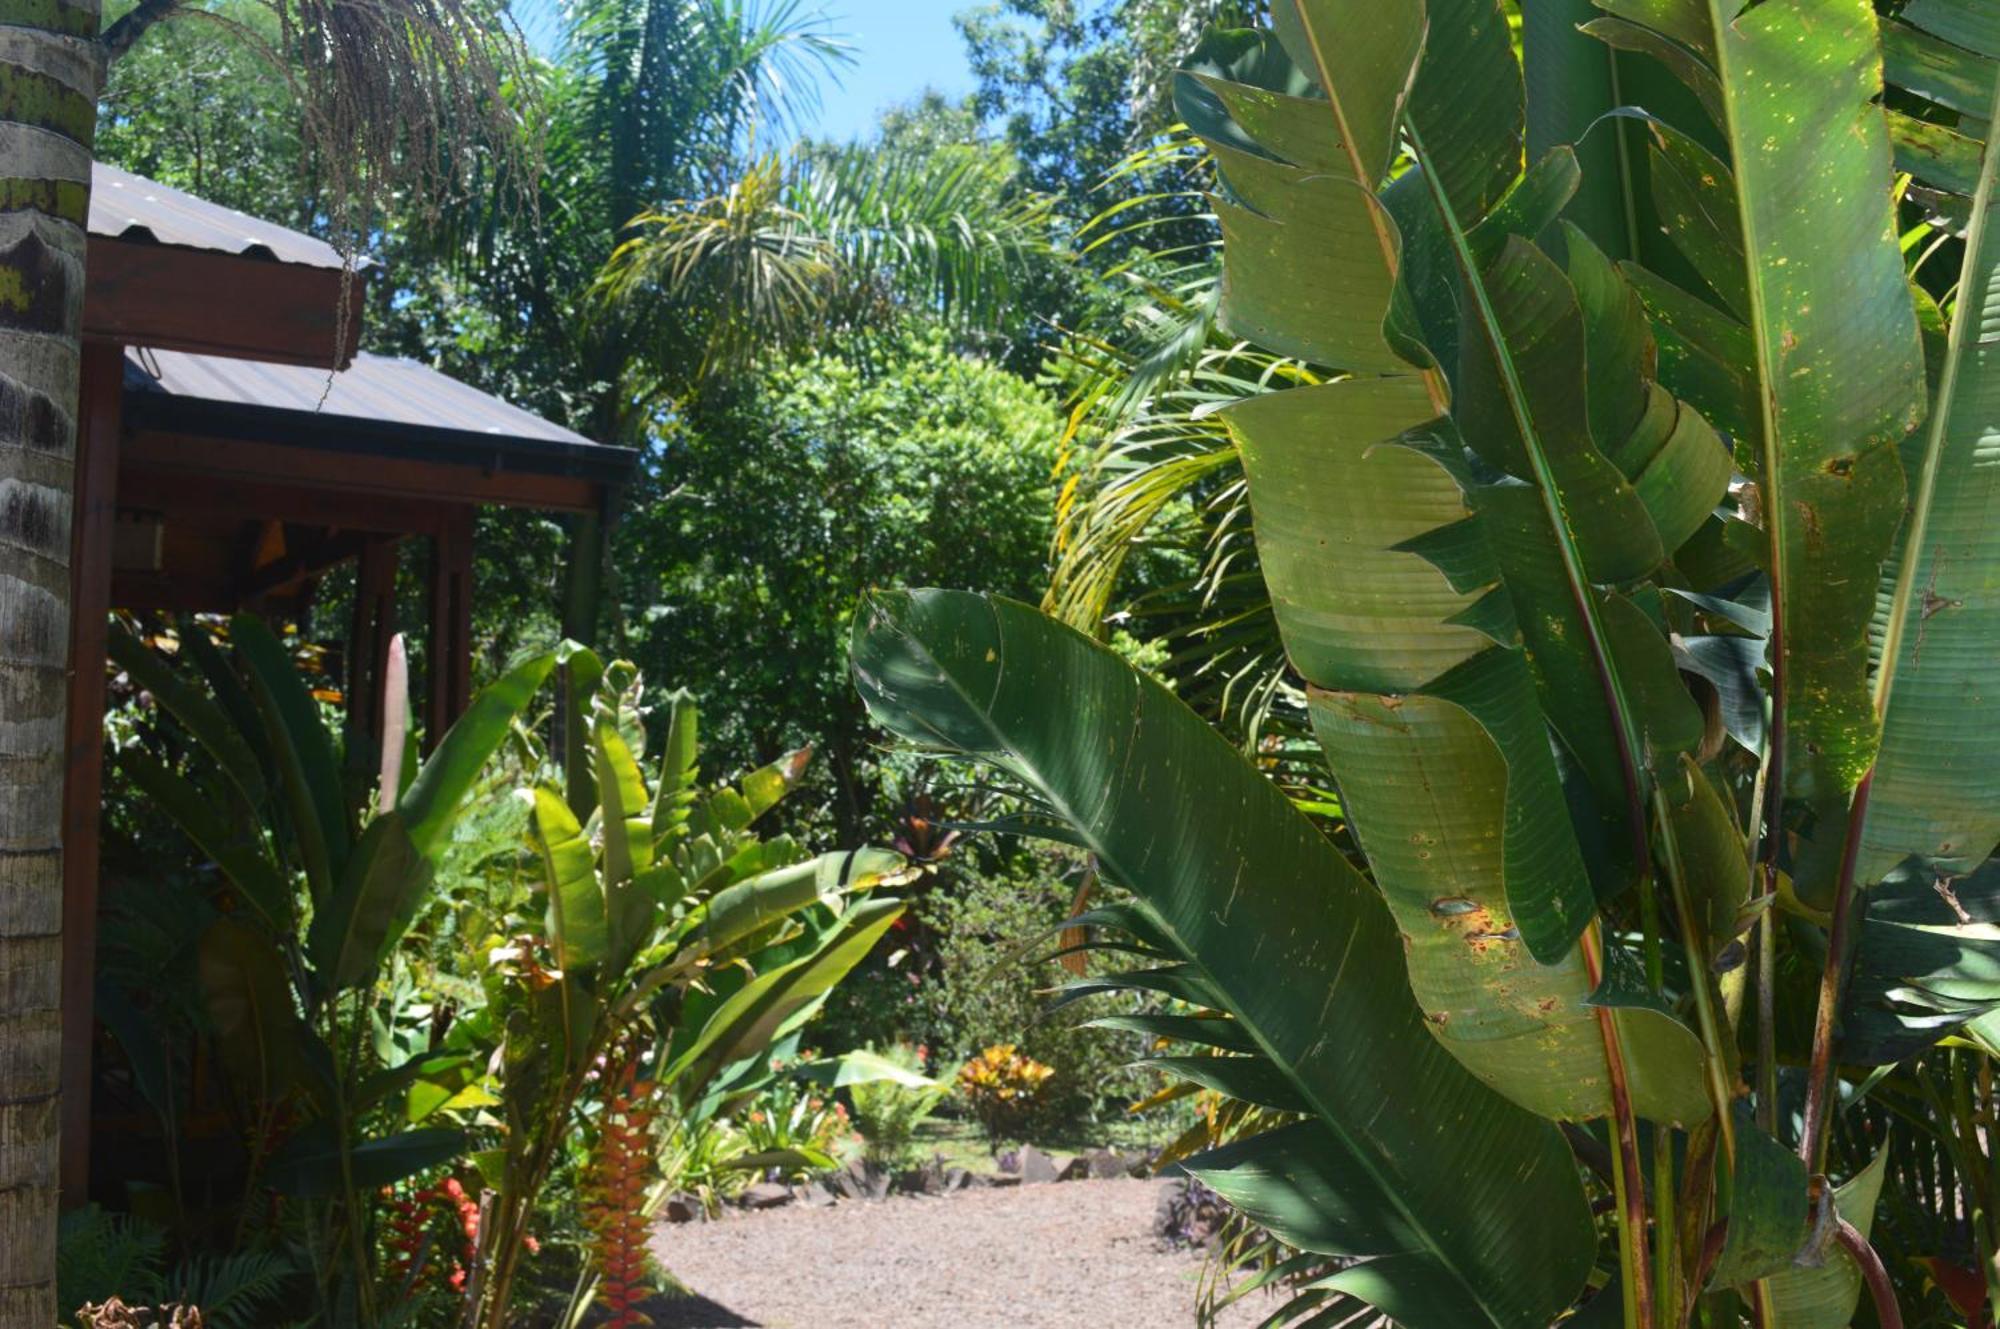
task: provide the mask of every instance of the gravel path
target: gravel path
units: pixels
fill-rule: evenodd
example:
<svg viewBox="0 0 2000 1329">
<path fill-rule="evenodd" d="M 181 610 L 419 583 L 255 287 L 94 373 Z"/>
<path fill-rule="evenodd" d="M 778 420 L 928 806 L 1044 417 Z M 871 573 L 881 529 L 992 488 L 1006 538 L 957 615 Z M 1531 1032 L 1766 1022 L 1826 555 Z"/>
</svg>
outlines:
<svg viewBox="0 0 2000 1329">
<path fill-rule="evenodd" d="M 1202 1253 L 1172 1250 L 1152 1234 L 1155 1209 L 1168 1181 L 1094 1180 L 1047 1185 L 967 1190 L 942 1197 L 901 1197 L 815 1209 L 798 1206 L 728 1217 L 718 1222 L 661 1227 L 653 1242 L 655 1255 L 696 1297 L 647 1307 L 658 1329 L 1000 1329 L 1170 1329 L 1194 1324 L 1192 1308 Z M 1225 1315 L 1224 1326 L 1246 1329 L 1276 1306 L 1255 1295 Z"/>
</svg>

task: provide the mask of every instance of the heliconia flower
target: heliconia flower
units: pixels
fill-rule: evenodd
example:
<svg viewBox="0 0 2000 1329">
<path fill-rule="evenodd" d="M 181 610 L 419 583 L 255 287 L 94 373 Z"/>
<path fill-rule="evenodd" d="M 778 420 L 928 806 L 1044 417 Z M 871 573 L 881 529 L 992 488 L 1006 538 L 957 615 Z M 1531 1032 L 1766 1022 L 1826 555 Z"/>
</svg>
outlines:
<svg viewBox="0 0 2000 1329">
<path fill-rule="evenodd" d="M 647 1227 L 642 1208 L 656 1150 L 653 1124 L 658 1115 L 648 1102 L 658 1088 L 653 1081 L 637 1081 L 632 1049 L 623 1045 L 608 1059 L 602 1079 L 607 1091 L 585 1177 L 584 1223 L 592 1234 L 592 1255 L 601 1276 L 599 1297 L 610 1315 L 605 1329 L 625 1329 L 650 1323 L 637 1308 L 653 1293 L 646 1247 Z"/>
</svg>

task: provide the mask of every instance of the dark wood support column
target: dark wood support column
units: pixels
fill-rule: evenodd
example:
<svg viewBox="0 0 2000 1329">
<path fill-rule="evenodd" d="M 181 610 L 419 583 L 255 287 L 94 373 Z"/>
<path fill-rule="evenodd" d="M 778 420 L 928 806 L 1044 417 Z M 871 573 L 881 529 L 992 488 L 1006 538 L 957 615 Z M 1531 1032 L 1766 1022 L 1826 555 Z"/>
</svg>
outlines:
<svg viewBox="0 0 2000 1329">
<path fill-rule="evenodd" d="M 581 515 L 572 520 L 562 608 L 562 632 L 566 638 L 595 648 L 601 602 L 606 531 L 604 519 L 596 515 Z M 588 698 L 571 696 L 572 676 L 566 665 L 559 674 L 563 703 L 557 711 L 561 753 L 565 775 L 566 794 L 573 809 L 588 809 L 596 804 L 596 791 L 590 744 L 579 718 L 587 713 Z"/>
<path fill-rule="evenodd" d="M 351 752 L 366 760 L 361 768 L 373 774 L 375 748 L 381 734 L 385 702 L 383 687 L 391 640 L 396 632 L 395 603 L 398 543 L 395 537 L 374 537 L 363 545 L 357 561 L 355 592 L 348 646 L 345 684 Z"/>
<path fill-rule="evenodd" d="M 72 605 L 63 814 L 64 865 L 61 1072 L 61 1184 L 64 1207 L 77 1207 L 88 1200 L 94 1013 L 94 963 L 99 861 L 99 822 L 102 803 L 106 652 L 123 382 L 123 348 L 113 343 L 89 342 L 83 352 L 72 521 Z"/>
<path fill-rule="evenodd" d="M 430 634 L 428 644 L 429 697 L 426 713 L 426 747 L 434 747 L 449 726 L 470 703 L 471 611 L 474 509 L 470 507 L 454 507 L 434 538 L 430 590 Z"/>
</svg>

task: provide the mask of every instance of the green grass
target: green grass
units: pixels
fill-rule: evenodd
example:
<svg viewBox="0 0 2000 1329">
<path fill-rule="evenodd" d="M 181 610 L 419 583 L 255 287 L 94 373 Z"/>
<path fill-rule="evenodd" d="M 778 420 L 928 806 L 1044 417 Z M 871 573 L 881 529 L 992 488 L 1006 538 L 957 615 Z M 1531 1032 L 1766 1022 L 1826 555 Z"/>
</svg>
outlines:
<svg viewBox="0 0 2000 1329">
<path fill-rule="evenodd" d="M 1040 1133 L 1024 1141 L 1011 1141 L 1001 1146 L 1003 1150 L 1031 1144 L 1049 1154 L 1075 1154 L 1101 1148 L 1132 1150 L 1159 1147 L 1176 1137 L 1186 1124 L 1168 1113 L 1156 1112 L 1141 1116 L 1129 1116 L 1078 1125 L 1064 1130 Z M 917 1127 L 913 1149 L 919 1159 L 941 1158 L 945 1166 L 990 1173 L 997 1169 L 997 1154 L 976 1123 L 968 1119 L 933 1117 Z"/>
</svg>

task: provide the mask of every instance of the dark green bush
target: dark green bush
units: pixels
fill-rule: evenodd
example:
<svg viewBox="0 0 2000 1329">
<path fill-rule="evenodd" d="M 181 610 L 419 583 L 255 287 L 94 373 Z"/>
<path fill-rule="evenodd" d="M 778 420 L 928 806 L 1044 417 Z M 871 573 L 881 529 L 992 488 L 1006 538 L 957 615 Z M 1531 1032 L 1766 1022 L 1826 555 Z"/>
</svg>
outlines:
<svg viewBox="0 0 2000 1329">
<path fill-rule="evenodd" d="M 1058 946 L 1052 930 L 1069 917 L 1083 866 L 1075 856 L 988 839 L 962 840 L 929 877 L 904 927 L 836 992 L 814 1036 L 826 1048 L 910 1041 L 929 1045 L 934 1073 L 944 1076 L 985 1047 L 1007 1043 L 1057 1071 L 1041 1093 L 1028 1133 L 1044 1138 L 1091 1137 L 1158 1085 L 1157 1077 L 1129 1066 L 1146 1051 L 1135 1036 L 1081 1026 L 1099 1006 L 1084 1004 L 1049 1013 L 1053 991 L 1070 975 L 1044 957 Z"/>
</svg>

